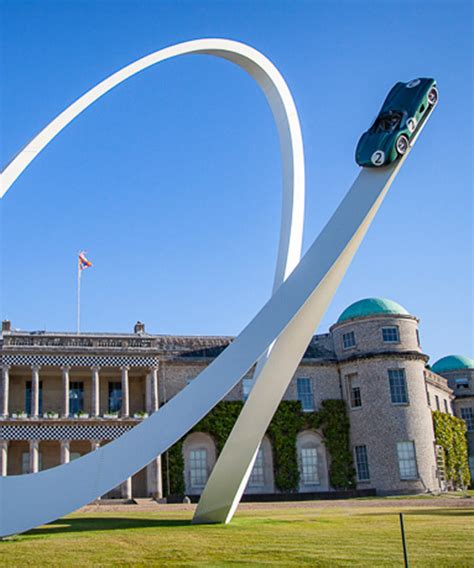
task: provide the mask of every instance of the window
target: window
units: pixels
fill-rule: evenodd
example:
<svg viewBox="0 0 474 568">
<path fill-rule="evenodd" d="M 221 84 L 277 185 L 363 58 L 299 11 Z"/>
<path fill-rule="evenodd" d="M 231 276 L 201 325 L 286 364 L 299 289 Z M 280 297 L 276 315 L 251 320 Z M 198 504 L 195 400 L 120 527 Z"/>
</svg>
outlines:
<svg viewBox="0 0 474 568">
<path fill-rule="evenodd" d="M 469 466 L 471 474 L 471 478 L 474 479 L 474 456 L 469 456 Z"/>
<path fill-rule="evenodd" d="M 382 114 L 378 117 L 371 130 L 376 133 L 387 132 L 391 132 L 397 129 L 400 125 L 403 114 L 399 112 L 395 111 L 389 111 Z"/>
<path fill-rule="evenodd" d="M 81 457 L 82 454 L 78 452 L 71 452 L 70 455 L 70 461 L 73 461 Z"/>
<path fill-rule="evenodd" d="M 446 479 L 446 474 L 445 453 L 444 448 L 440 445 L 436 445 L 435 450 L 436 448 L 436 456 L 437 472 L 440 480 L 443 484 Z"/>
<path fill-rule="evenodd" d="M 362 406 L 361 393 L 360 383 L 359 378 L 357 373 L 347 375 L 347 379 L 348 391 L 349 395 L 350 403 L 351 408 L 358 408 Z"/>
<path fill-rule="evenodd" d="M 461 418 L 465 421 L 466 425 L 468 431 L 474 431 L 474 408 L 472 407 L 464 407 L 466 408 L 461 408 Z"/>
<path fill-rule="evenodd" d="M 22 455 L 22 473 L 25 474 L 31 473 L 30 470 L 30 453 L 28 452 L 23 452 Z M 43 469 L 42 464 L 42 452 L 39 452 L 38 457 L 38 466 L 40 472 Z"/>
<path fill-rule="evenodd" d="M 108 412 L 120 412 L 122 405 L 122 387 L 121 382 L 108 382 Z"/>
<path fill-rule="evenodd" d="M 70 385 L 69 395 L 69 399 L 70 413 L 75 414 L 84 410 L 84 382 L 71 382 Z"/>
<path fill-rule="evenodd" d="M 195 488 L 199 488 L 204 487 L 207 481 L 208 476 L 207 469 L 207 449 L 199 449 L 189 451 L 190 467 L 190 477 L 191 487 Z"/>
<path fill-rule="evenodd" d="M 315 484 L 319 484 L 317 448 L 302 448 L 301 453 L 301 479 L 302 483 L 306 485 Z"/>
<path fill-rule="evenodd" d="M 438 411 L 440 411 L 440 403 L 438 395 L 435 395 L 435 399 L 436 409 Z"/>
<path fill-rule="evenodd" d="M 359 446 L 355 446 L 356 467 L 357 471 L 357 477 L 359 481 L 366 481 L 370 479 L 369 467 L 368 463 L 367 448 L 364 444 Z"/>
<path fill-rule="evenodd" d="M 31 415 L 32 413 L 32 381 L 26 381 L 25 402 L 25 410 L 26 414 Z M 39 397 L 38 414 L 41 415 L 43 411 L 43 385 L 42 381 L 39 381 Z"/>
<path fill-rule="evenodd" d="M 448 402 L 447 399 L 444 399 L 444 409 L 445 413 L 449 414 Z"/>
<path fill-rule="evenodd" d="M 314 400 L 313 396 L 311 380 L 308 378 L 297 378 L 297 395 L 302 407 L 302 411 L 314 411 Z"/>
<path fill-rule="evenodd" d="M 252 390 L 253 384 L 253 379 L 251 378 L 244 378 L 242 382 L 242 384 L 243 400 L 246 401 L 247 400 L 251 390 Z"/>
<path fill-rule="evenodd" d="M 419 347 L 421 346 L 419 333 L 418 329 L 416 329 L 416 333 L 417 343 Z"/>
<path fill-rule="evenodd" d="M 410 441 L 406 442 L 401 442 L 397 443 L 397 451 L 400 475 L 401 480 L 417 479 L 418 475 L 416 462 L 414 442 Z"/>
<path fill-rule="evenodd" d="M 264 467 L 263 452 L 261 447 L 258 451 L 257 455 L 252 471 L 249 481 L 249 486 L 255 487 L 258 486 L 263 486 L 265 481 L 264 478 Z"/>
<path fill-rule="evenodd" d="M 408 397 L 406 385 L 406 380 L 405 373 L 404 369 L 395 369 L 388 371 L 389 379 L 391 400 L 393 404 L 408 404 Z"/>
<path fill-rule="evenodd" d="M 343 347 L 344 349 L 348 349 L 353 347 L 356 345 L 355 336 L 354 332 L 351 331 L 342 335 L 343 343 Z"/>
<path fill-rule="evenodd" d="M 382 330 L 383 342 L 388 343 L 399 343 L 400 341 L 399 330 L 398 326 L 394 326 L 390 327 L 386 327 L 382 328 Z"/>
<path fill-rule="evenodd" d="M 456 389 L 469 389 L 469 379 L 467 378 L 456 378 L 455 381 Z"/>
<path fill-rule="evenodd" d="M 426 389 L 426 393 L 428 406 L 431 406 L 430 394 L 428 389 Z"/>
</svg>

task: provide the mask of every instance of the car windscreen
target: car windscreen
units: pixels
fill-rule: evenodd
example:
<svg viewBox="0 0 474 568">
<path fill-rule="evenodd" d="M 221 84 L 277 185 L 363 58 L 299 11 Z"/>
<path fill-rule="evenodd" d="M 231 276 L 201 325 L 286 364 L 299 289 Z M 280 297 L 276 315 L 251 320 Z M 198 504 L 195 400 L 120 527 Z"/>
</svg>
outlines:
<svg viewBox="0 0 474 568">
<path fill-rule="evenodd" d="M 402 117 L 402 113 L 393 111 L 392 112 L 381 114 L 377 119 L 373 126 L 372 131 L 377 133 L 382 132 L 391 132 L 399 128 L 401 121 Z"/>
</svg>

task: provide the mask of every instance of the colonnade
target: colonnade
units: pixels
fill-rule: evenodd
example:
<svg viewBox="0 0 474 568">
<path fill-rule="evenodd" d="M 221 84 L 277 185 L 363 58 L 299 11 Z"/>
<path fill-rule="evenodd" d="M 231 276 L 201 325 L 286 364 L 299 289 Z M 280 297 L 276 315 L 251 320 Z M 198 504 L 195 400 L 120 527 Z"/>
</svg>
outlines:
<svg viewBox="0 0 474 568">
<path fill-rule="evenodd" d="M 159 405 L 158 384 L 158 367 L 151 367 L 148 373 L 146 383 L 146 411 L 150 414 L 158 410 Z M 30 417 L 35 418 L 40 416 L 40 375 L 41 367 L 34 364 L 31 368 L 31 400 Z M 100 416 L 100 366 L 91 366 L 91 385 L 90 416 L 94 418 Z M 10 383 L 10 366 L 5 364 L 2 368 L 0 386 L 0 416 L 9 417 Z M 120 412 L 121 417 L 126 418 L 130 416 L 130 397 L 129 366 L 120 366 L 121 376 L 121 382 L 122 400 Z M 61 366 L 62 382 L 61 415 L 64 419 L 70 416 L 70 366 Z"/>
<path fill-rule="evenodd" d="M 151 414 L 159 409 L 158 374 L 158 365 L 147 369 L 145 398 L 146 402 L 146 413 Z M 161 457 L 159 456 L 147 466 L 146 473 L 148 495 L 158 498 L 163 497 L 161 467 Z M 1 370 L 0 393 L 0 416 L 7 419 L 10 415 L 10 365 L 2 365 Z M 100 366 L 91 366 L 91 386 L 90 419 L 99 418 L 101 414 L 100 385 Z M 40 389 L 41 367 L 34 364 L 31 368 L 31 402 L 29 418 L 40 418 Z M 70 399 L 71 366 L 61 366 L 62 385 L 60 407 L 60 417 L 65 420 L 71 416 Z M 129 366 L 120 366 L 122 398 L 120 417 L 125 418 L 130 417 L 130 395 Z M 34 439 L 28 439 L 29 449 L 28 469 L 29 473 L 37 473 L 40 469 L 40 440 Z M 8 470 L 9 444 L 16 441 L 0 439 L 0 476 L 7 476 Z M 71 440 L 63 439 L 59 441 L 59 462 L 62 466 L 71 460 Z M 130 477 L 121 484 L 121 496 L 125 499 L 132 499 L 132 478 Z M 90 451 L 96 451 L 104 441 L 101 440 L 90 440 Z"/>
<path fill-rule="evenodd" d="M 158 499 L 163 497 L 163 493 L 161 473 L 161 458 L 160 456 L 152 461 L 146 468 L 147 492 L 148 495 Z M 28 473 L 38 473 L 40 470 L 40 440 L 33 439 L 28 441 L 29 448 Z M 9 445 L 13 442 L 6 440 L 0 440 L 0 476 L 6 476 L 8 472 Z M 59 440 L 59 447 L 60 457 L 59 464 L 63 465 L 70 462 L 71 456 L 71 440 Z M 121 484 L 121 497 L 128 500 L 132 499 L 132 478 L 130 477 Z M 90 451 L 96 451 L 104 441 L 99 440 L 90 440 Z"/>
</svg>

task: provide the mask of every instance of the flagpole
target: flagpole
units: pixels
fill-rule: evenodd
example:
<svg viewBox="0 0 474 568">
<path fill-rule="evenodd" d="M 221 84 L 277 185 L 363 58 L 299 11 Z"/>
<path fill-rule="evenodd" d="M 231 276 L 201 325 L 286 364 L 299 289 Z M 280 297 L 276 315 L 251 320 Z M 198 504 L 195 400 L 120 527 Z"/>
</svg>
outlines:
<svg viewBox="0 0 474 568">
<path fill-rule="evenodd" d="M 81 333 L 80 332 L 80 305 L 81 283 L 81 273 L 80 262 L 78 258 L 77 265 L 78 269 L 77 280 L 77 334 Z"/>
</svg>

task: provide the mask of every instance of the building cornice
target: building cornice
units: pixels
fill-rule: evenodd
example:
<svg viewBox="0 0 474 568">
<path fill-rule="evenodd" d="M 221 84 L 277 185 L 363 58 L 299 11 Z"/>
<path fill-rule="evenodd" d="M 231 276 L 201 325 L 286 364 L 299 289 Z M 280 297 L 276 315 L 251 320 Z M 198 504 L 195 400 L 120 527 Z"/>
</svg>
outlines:
<svg viewBox="0 0 474 568">
<path fill-rule="evenodd" d="M 365 316 L 360 316 L 352 318 L 339 322 L 337 322 L 330 326 L 329 330 L 330 334 L 335 329 L 341 328 L 347 325 L 352 325 L 355 323 L 364 322 L 372 320 L 403 319 L 409 320 L 413 320 L 418 324 L 420 320 L 417 317 L 410 314 L 398 314 L 382 313 L 380 314 L 373 314 Z"/>
<path fill-rule="evenodd" d="M 454 394 L 452 389 L 448 385 L 447 379 L 425 368 L 425 378 L 426 382 L 439 389 L 447 393 L 454 398 Z"/>
<path fill-rule="evenodd" d="M 376 359 L 392 359 L 417 360 L 422 361 L 425 363 L 429 360 L 429 356 L 423 353 L 416 351 L 385 351 L 381 352 L 370 352 L 354 354 L 347 357 L 339 359 L 338 363 L 341 364 L 349 363 L 363 360 Z"/>
</svg>

